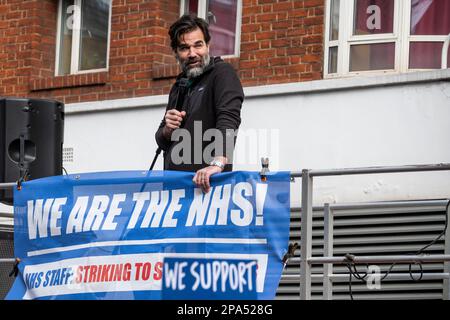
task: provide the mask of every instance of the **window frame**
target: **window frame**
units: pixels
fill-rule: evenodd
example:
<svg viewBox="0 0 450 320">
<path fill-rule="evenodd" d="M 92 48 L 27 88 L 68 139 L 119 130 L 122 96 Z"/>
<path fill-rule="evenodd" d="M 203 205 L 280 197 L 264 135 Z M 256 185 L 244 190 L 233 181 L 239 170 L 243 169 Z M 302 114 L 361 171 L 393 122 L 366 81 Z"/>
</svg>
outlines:
<svg viewBox="0 0 450 320">
<path fill-rule="evenodd" d="M 106 68 L 101 68 L 85 70 L 79 70 L 80 44 L 81 18 L 81 9 L 76 9 L 73 11 L 74 27 L 72 30 L 72 43 L 71 52 L 70 73 L 66 74 L 59 74 L 59 70 L 61 38 L 62 0 L 58 0 L 57 24 L 57 28 L 55 68 L 55 76 L 62 76 L 83 74 L 92 73 L 105 72 L 109 70 L 110 45 L 111 37 L 111 21 L 113 0 L 111 0 L 109 8 L 108 31 L 106 57 Z M 84 0 L 74 0 L 74 6 L 77 8 L 81 8 L 82 2 Z"/>
<path fill-rule="evenodd" d="M 441 42 L 445 44 L 448 35 L 410 35 L 411 11 L 411 0 L 394 0 L 393 33 L 385 34 L 363 35 L 353 35 L 354 11 L 356 0 L 340 0 L 339 13 L 339 33 L 338 40 L 330 40 L 331 16 L 331 0 L 326 0 L 325 20 L 324 51 L 324 78 L 336 78 L 376 74 L 393 74 L 435 70 L 441 69 L 409 69 L 410 42 Z M 380 70 L 356 71 L 350 71 L 350 45 L 363 44 L 390 43 L 395 42 L 394 69 Z M 329 73 L 329 51 L 331 47 L 337 47 L 338 52 L 337 59 L 337 73 Z"/>
<path fill-rule="evenodd" d="M 228 55 L 223 55 L 220 57 L 227 58 L 238 58 L 240 55 L 241 28 L 242 22 L 242 0 L 237 0 L 236 19 L 235 41 L 234 46 L 234 54 Z M 198 0 L 197 16 L 206 20 L 206 16 L 207 0 Z M 180 18 L 185 12 L 186 8 L 187 0 L 180 0 Z"/>
</svg>

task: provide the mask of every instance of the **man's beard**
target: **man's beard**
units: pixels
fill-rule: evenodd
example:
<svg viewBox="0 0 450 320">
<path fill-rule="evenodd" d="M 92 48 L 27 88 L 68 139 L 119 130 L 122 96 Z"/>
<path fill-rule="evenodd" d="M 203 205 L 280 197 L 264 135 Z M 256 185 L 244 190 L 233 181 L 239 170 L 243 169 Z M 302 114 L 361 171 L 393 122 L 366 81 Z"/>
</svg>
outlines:
<svg viewBox="0 0 450 320">
<path fill-rule="evenodd" d="M 183 71 L 186 74 L 187 78 L 194 78 L 199 76 L 203 73 L 205 69 L 209 64 L 210 60 L 210 56 L 209 54 L 205 54 L 204 56 L 199 59 L 189 60 L 184 61 L 186 62 L 181 63 L 181 67 Z M 195 67 L 189 67 L 190 62 L 191 63 L 201 62 L 200 63 L 200 65 Z"/>
</svg>

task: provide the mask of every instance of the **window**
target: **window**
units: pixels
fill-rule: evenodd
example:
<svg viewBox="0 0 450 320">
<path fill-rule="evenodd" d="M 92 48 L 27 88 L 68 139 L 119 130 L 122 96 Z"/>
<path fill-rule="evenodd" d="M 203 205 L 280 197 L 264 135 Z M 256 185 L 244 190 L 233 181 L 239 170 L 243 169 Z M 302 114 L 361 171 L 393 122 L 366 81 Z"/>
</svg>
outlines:
<svg viewBox="0 0 450 320">
<path fill-rule="evenodd" d="M 211 55 L 218 56 L 239 56 L 240 22 L 241 24 L 241 4 L 242 0 L 181 0 L 181 14 L 189 13 L 193 13 L 209 22 L 209 28 L 211 36 L 210 49 Z"/>
<path fill-rule="evenodd" d="M 58 35 L 56 59 L 56 75 L 75 74 L 90 72 L 103 71 L 108 68 L 108 55 L 110 27 L 111 5 L 111 0 L 60 0 L 59 4 L 58 25 Z"/>
<path fill-rule="evenodd" d="M 381 73 L 393 73 L 446 68 L 450 63 L 450 57 L 447 51 L 447 46 L 450 40 L 450 1 L 445 0 L 327 0 L 326 24 L 325 77 L 347 76 L 364 72 Z"/>
</svg>

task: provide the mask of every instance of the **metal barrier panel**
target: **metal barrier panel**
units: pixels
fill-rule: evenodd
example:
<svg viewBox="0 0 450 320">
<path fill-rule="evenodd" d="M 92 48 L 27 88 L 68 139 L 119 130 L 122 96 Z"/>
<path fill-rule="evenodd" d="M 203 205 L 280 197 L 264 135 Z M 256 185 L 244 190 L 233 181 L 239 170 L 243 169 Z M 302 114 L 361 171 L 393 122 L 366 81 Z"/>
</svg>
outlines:
<svg viewBox="0 0 450 320">
<path fill-rule="evenodd" d="M 311 263 L 318 263 L 326 264 L 336 262 L 340 259 L 344 261 L 343 257 L 339 258 L 327 256 L 320 258 L 312 258 L 312 213 L 313 191 L 313 177 L 327 176 L 346 175 L 372 174 L 383 173 L 417 172 L 434 171 L 446 171 L 450 170 L 450 164 L 438 164 L 434 165 L 423 165 L 403 166 L 381 167 L 355 168 L 340 169 L 320 170 L 314 170 L 306 169 L 302 170 L 302 226 L 301 247 L 300 270 L 301 274 L 300 279 L 300 300 L 311 300 Z M 448 270 L 448 262 L 447 257 L 440 256 L 436 257 L 437 261 L 445 262 L 446 270 Z M 326 290 L 325 297 L 329 297 L 332 294 L 331 287 L 328 283 L 325 287 Z M 360 260 L 368 259 L 368 262 L 371 257 L 358 256 Z M 397 256 L 395 259 L 402 260 L 408 256 Z M 447 236 L 444 240 L 448 247 L 449 240 Z M 448 292 L 444 290 L 444 297 L 448 296 Z M 331 238 L 327 237 L 328 245 Z M 448 281 L 443 284 L 448 287 Z M 325 268 L 324 273 L 330 270 Z M 331 227 L 327 226 L 327 231 Z M 327 219 L 328 223 L 332 221 Z M 380 262 L 383 261 L 380 257 Z M 441 278 L 446 280 L 446 277 Z M 328 279 L 323 280 L 328 282 Z M 393 263 L 393 259 L 390 259 Z"/>
<path fill-rule="evenodd" d="M 15 277 L 9 277 L 9 273 L 10 273 L 13 267 L 14 263 L 13 261 L 9 262 L 0 263 L 0 300 L 3 300 L 6 296 L 11 287 Z M 0 232 L 0 259 L 9 259 L 14 257 L 14 247 L 13 232 Z"/>
<path fill-rule="evenodd" d="M 444 229 L 446 200 L 420 200 L 361 203 L 330 204 L 329 209 L 332 214 L 334 231 L 330 237 L 329 249 L 333 248 L 334 255 L 342 258 L 347 252 L 359 255 L 397 255 L 415 252 L 437 236 Z M 412 281 L 406 264 L 397 264 L 388 277 L 382 282 L 380 290 L 370 290 L 365 283 L 353 278 L 354 299 L 386 300 L 391 299 L 447 299 L 442 279 L 447 280 L 449 273 L 444 271 L 444 262 L 423 263 L 423 276 L 420 282 Z M 350 299 L 348 268 L 342 264 L 334 264 L 329 274 L 329 294 L 327 298 L 324 282 L 327 275 L 325 264 L 311 264 L 311 299 L 322 299 L 345 300 Z M 300 249 L 296 250 L 295 256 L 290 259 L 281 279 L 276 299 L 281 300 L 299 300 Z M 326 224 L 325 206 L 313 206 L 312 257 L 334 256 L 326 253 Z M 291 207 L 290 243 L 300 243 L 301 207 Z M 443 238 L 426 251 L 435 255 L 445 255 Z M 389 268 L 390 263 L 378 264 L 382 275 Z M 419 278 L 419 268 L 416 264 L 413 268 L 415 278 Z M 362 274 L 365 269 L 364 264 L 357 268 Z"/>
</svg>

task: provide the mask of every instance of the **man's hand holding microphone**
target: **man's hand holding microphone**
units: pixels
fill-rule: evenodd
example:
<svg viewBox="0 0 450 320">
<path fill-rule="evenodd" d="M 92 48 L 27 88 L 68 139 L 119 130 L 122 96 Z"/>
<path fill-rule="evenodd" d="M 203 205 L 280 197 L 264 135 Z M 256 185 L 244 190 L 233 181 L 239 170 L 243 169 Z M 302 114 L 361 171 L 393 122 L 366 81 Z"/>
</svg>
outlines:
<svg viewBox="0 0 450 320">
<path fill-rule="evenodd" d="M 175 109 L 171 109 L 166 112 L 165 117 L 165 125 L 163 129 L 163 134 L 170 142 L 172 133 L 175 129 L 181 128 L 180 127 L 183 120 L 186 115 L 186 111 L 181 111 L 181 112 Z"/>
<path fill-rule="evenodd" d="M 210 179 L 211 175 L 222 172 L 227 161 L 227 157 L 217 157 L 211 164 L 211 165 L 207 167 L 197 171 L 193 178 L 193 182 L 205 192 L 209 192 L 211 187 L 210 184 Z M 165 137 L 169 140 L 171 139 L 172 132 L 180 127 L 186 115 L 186 111 L 179 111 L 176 109 L 169 109 L 165 115 L 165 125 L 163 129 L 163 133 Z"/>
</svg>

